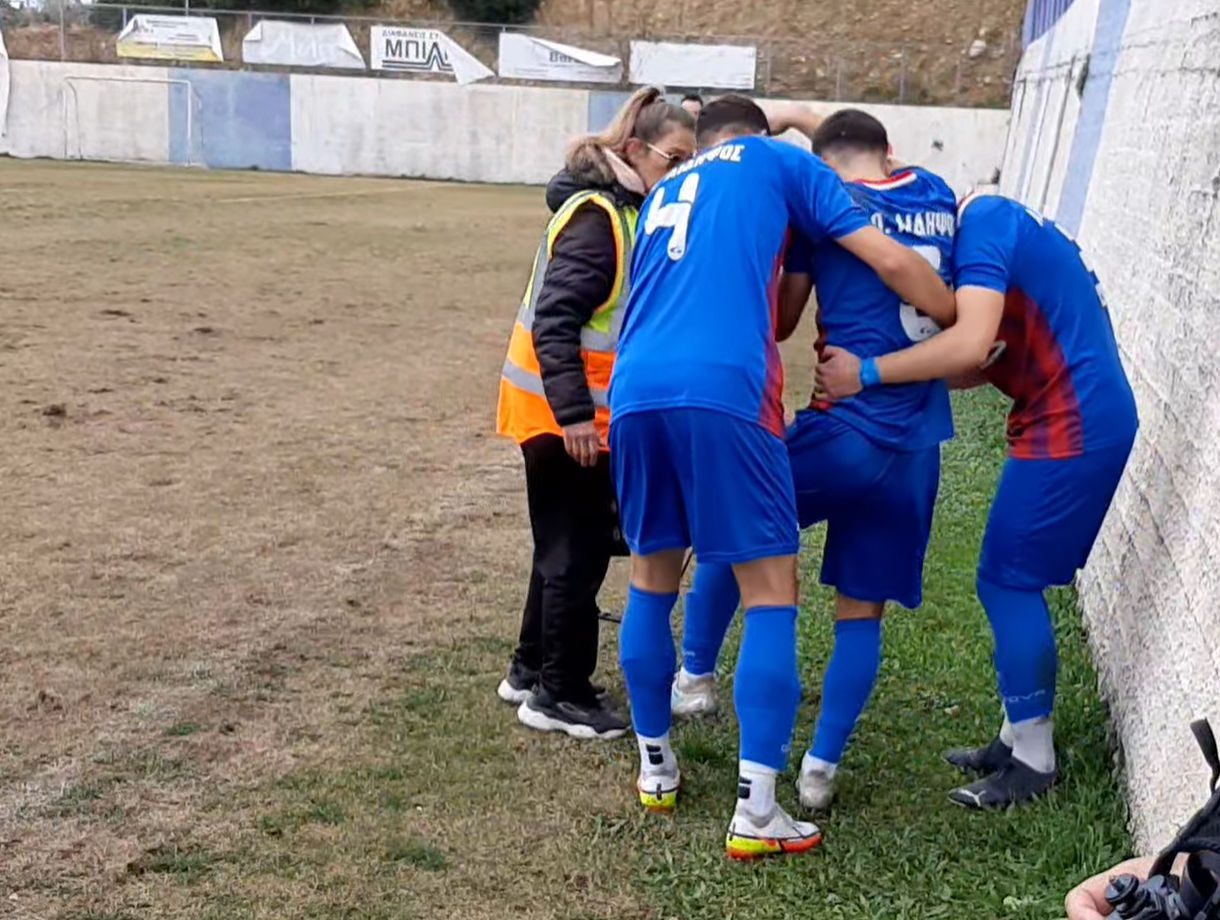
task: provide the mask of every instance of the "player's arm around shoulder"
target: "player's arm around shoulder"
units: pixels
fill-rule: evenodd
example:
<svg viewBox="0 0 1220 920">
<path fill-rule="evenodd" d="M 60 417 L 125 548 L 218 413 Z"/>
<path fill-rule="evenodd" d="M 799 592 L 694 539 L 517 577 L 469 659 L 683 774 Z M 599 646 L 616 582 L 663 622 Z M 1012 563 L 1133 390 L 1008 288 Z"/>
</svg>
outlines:
<svg viewBox="0 0 1220 920">
<path fill-rule="evenodd" d="M 798 102 L 773 102 L 762 105 L 767 116 L 772 137 L 778 137 L 793 129 L 811 140 L 824 119 L 807 104 Z"/>
<path fill-rule="evenodd" d="M 928 262 L 913 251 L 891 239 L 875 227 L 869 226 L 836 240 L 838 244 L 869 265 L 887 285 L 909 303 L 930 317 L 943 329 L 954 325 L 957 315 L 957 306 L 953 294 Z"/>
<path fill-rule="evenodd" d="M 820 391 L 832 399 L 849 398 L 867 386 L 908 383 L 948 378 L 978 379 L 975 375 L 986 362 L 999 329 L 1004 307 L 1004 295 L 988 288 L 970 286 L 957 289 L 958 318 L 953 327 L 907 348 L 862 362 L 857 356 L 838 348 L 827 347 L 814 375 Z"/>
</svg>

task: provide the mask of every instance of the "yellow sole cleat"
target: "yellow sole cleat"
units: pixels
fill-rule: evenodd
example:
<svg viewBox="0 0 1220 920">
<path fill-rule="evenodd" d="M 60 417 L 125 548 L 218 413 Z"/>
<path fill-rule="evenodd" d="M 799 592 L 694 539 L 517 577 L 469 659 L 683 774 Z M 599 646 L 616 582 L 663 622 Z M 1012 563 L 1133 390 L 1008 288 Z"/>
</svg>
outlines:
<svg viewBox="0 0 1220 920">
<path fill-rule="evenodd" d="M 676 776 L 641 776 L 637 782 L 637 791 L 640 803 L 647 811 L 655 813 L 672 813 L 676 807 L 680 783 L 680 778 Z"/>
<path fill-rule="evenodd" d="M 773 856 L 801 854 L 813 850 L 822 843 L 823 835 L 817 826 L 809 822 L 795 821 L 777 806 L 770 819 L 761 824 L 747 818 L 734 817 L 725 839 L 726 855 L 733 860 L 747 861 Z"/>
</svg>

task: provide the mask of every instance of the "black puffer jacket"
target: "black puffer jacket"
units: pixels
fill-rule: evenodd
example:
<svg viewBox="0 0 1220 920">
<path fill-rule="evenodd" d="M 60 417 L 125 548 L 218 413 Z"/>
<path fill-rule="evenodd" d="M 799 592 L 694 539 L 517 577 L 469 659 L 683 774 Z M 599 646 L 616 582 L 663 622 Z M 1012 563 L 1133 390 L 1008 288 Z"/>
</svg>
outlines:
<svg viewBox="0 0 1220 920">
<path fill-rule="evenodd" d="M 581 207 L 571 218 L 555 242 L 536 305 L 533 332 L 533 339 L 547 401 L 559 425 L 565 426 L 594 419 L 595 409 L 586 379 L 580 343 L 581 329 L 611 294 L 618 266 L 614 235 L 608 214 L 595 205 Z M 586 169 L 577 174 L 564 169 L 551 180 L 546 189 L 546 202 L 554 213 L 573 195 L 592 188 L 606 193 L 617 205 L 639 207 L 643 198 L 613 181 L 613 174 L 607 169 Z"/>
</svg>

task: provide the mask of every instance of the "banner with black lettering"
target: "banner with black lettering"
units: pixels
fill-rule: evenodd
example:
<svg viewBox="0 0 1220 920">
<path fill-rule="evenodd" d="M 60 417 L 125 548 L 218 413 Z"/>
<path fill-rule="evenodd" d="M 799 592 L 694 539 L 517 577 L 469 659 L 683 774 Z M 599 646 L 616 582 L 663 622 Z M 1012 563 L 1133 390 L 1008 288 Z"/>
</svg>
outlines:
<svg viewBox="0 0 1220 920">
<path fill-rule="evenodd" d="M 450 75 L 459 83 L 466 84 L 494 76 L 493 71 L 459 45 L 445 33 L 439 30 L 389 26 L 373 26 L 370 31 L 370 65 L 373 70 L 379 70 L 415 73 L 434 73 Z"/>
<path fill-rule="evenodd" d="M 500 77 L 539 81 L 617 84 L 622 81 L 622 63 L 620 58 L 520 33 L 505 32 L 500 35 L 498 68 Z"/>
</svg>

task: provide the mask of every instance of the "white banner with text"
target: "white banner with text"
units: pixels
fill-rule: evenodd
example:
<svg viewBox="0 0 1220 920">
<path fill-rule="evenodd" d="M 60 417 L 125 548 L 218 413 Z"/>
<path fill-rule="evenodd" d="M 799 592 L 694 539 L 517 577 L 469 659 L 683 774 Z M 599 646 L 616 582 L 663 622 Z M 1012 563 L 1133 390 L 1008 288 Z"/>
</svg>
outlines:
<svg viewBox="0 0 1220 920">
<path fill-rule="evenodd" d="M 622 61 L 616 57 L 519 33 L 503 32 L 499 40 L 499 77 L 539 81 L 618 84 L 622 78 Z"/>
<path fill-rule="evenodd" d="M 365 70 L 366 66 L 362 55 L 346 25 L 342 23 L 322 23 L 316 24 L 271 20 L 263 20 L 254 25 L 242 42 L 243 62 L 250 64 Z"/>
<path fill-rule="evenodd" d="M 445 74 L 453 76 L 458 83 L 467 84 L 493 76 L 494 72 L 440 30 L 389 26 L 373 26 L 370 31 L 370 66 L 375 70 Z"/>
</svg>

